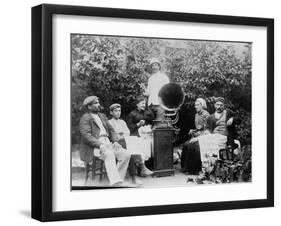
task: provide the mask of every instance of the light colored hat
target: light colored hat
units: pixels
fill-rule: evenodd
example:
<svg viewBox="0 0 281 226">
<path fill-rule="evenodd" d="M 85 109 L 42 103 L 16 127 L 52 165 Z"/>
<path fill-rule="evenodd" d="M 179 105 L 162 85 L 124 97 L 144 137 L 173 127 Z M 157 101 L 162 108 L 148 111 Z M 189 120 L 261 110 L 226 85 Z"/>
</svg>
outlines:
<svg viewBox="0 0 281 226">
<path fill-rule="evenodd" d="M 224 104 L 225 104 L 225 99 L 222 97 L 218 97 L 216 98 L 215 99 L 215 104 L 216 102 L 220 102 Z"/>
<path fill-rule="evenodd" d="M 96 96 L 90 96 L 86 98 L 85 98 L 83 102 L 83 106 L 87 106 L 88 105 L 94 101 L 99 101 L 99 98 Z"/>
<path fill-rule="evenodd" d="M 161 68 L 161 62 L 156 58 L 152 58 L 150 61 L 150 66 L 154 63 L 158 63 Z"/>
<path fill-rule="evenodd" d="M 109 108 L 110 111 L 112 111 L 116 109 L 117 108 L 121 108 L 121 105 L 117 103 L 112 104 Z"/>
</svg>

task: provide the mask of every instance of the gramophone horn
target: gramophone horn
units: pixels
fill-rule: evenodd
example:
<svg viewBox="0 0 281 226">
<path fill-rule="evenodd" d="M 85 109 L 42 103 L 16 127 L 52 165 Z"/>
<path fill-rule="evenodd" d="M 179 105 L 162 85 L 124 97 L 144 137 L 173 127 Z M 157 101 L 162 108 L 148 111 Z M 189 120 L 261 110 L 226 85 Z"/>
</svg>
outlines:
<svg viewBox="0 0 281 226">
<path fill-rule="evenodd" d="M 160 104 L 166 111 L 173 112 L 175 112 L 171 114 L 173 115 L 177 114 L 176 113 L 180 108 L 184 101 L 185 97 L 185 95 L 181 86 L 177 84 L 173 83 L 169 83 L 169 84 L 164 85 L 160 90 L 158 95 Z"/>
</svg>

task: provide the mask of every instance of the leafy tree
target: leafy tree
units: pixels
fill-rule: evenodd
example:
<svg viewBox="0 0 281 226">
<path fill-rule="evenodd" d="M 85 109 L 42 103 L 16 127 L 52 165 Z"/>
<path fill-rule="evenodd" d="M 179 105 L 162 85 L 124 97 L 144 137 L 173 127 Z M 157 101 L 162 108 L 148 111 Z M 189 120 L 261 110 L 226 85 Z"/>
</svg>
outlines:
<svg viewBox="0 0 281 226">
<path fill-rule="evenodd" d="M 89 95 L 95 95 L 99 96 L 107 114 L 109 105 L 116 102 L 122 104 L 122 116 L 127 115 L 135 106 L 134 99 L 139 95 L 143 93 L 150 73 L 149 61 L 152 57 L 156 57 L 162 60 L 164 70 L 173 82 L 180 83 L 186 94 L 185 109 L 181 112 L 193 112 L 193 102 L 199 96 L 204 97 L 207 101 L 209 105 L 209 111 L 213 113 L 212 103 L 215 96 L 224 96 L 227 102 L 227 106 L 236 112 L 238 116 L 238 139 L 244 144 L 251 144 L 251 45 L 247 44 L 224 42 L 178 40 L 135 38 L 127 38 L 104 36 L 82 35 L 71 35 L 72 53 L 72 142 L 75 143 L 79 142 L 78 122 L 83 112 L 81 105 L 85 97 Z"/>
<path fill-rule="evenodd" d="M 209 111 L 213 113 L 213 101 L 216 96 L 221 96 L 225 97 L 228 107 L 236 112 L 238 117 L 237 123 L 238 125 L 238 139 L 243 143 L 249 144 L 251 141 L 251 47 L 249 44 L 245 44 L 244 48 L 245 50 L 238 55 L 235 51 L 232 44 L 227 43 L 202 41 L 188 41 L 186 49 L 176 49 L 169 51 L 166 57 L 166 68 L 172 80 L 182 85 L 186 94 L 186 98 L 188 102 L 193 103 L 198 96 L 204 97 L 209 104 Z"/>
</svg>

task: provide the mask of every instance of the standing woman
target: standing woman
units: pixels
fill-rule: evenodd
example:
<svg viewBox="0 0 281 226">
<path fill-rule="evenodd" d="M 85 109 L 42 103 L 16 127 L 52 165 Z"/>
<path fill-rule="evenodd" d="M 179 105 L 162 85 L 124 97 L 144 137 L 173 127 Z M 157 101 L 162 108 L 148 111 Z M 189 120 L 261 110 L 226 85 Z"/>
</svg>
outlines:
<svg viewBox="0 0 281 226">
<path fill-rule="evenodd" d="M 159 60 L 155 58 L 152 58 L 150 62 L 151 71 L 152 73 L 148 80 L 148 83 L 146 91 L 144 95 L 148 97 L 148 105 L 149 107 L 152 111 L 155 116 L 156 121 L 157 120 L 163 120 L 165 111 L 160 104 L 158 94 L 162 87 L 170 82 L 169 78 L 165 73 L 161 72 L 161 64 Z"/>
<path fill-rule="evenodd" d="M 195 129 L 190 129 L 189 134 L 193 137 L 191 140 L 186 141 L 184 145 L 183 144 L 183 149 L 181 157 L 181 162 L 182 172 L 187 173 L 193 175 L 198 175 L 202 168 L 201 158 L 200 155 L 200 151 L 199 147 L 198 142 L 193 142 L 193 138 L 205 134 L 209 132 L 206 129 L 206 122 L 209 115 L 208 111 L 206 110 L 207 108 L 206 101 L 202 98 L 197 98 L 195 102 L 195 108 L 196 112 L 195 119 Z"/>
</svg>

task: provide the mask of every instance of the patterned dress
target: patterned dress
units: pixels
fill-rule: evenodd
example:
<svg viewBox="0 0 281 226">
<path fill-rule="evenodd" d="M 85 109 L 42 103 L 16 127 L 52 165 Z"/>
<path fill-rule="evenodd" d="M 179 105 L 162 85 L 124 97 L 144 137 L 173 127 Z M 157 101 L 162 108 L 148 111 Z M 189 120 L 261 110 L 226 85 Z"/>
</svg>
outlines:
<svg viewBox="0 0 281 226">
<path fill-rule="evenodd" d="M 202 111 L 195 114 L 195 123 L 196 131 L 194 135 L 195 136 L 197 137 L 198 136 L 202 135 L 206 129 L 206 123 L 207 119 L 210 114 L 206 110 L 202 110 Z"/>
<path fill-rule="evenodd" d="M 189 142 L 189 140 L 183 145 L 183 149 L 181 157 L 181 164 L 182 172 L 192 174 L 198 174 L 201 170 L 202 166 L 200 152 L 199 148 L 199 144 L 198 142 L 192 143 Z M 196 128 L 194 133 L 192 135 L 196 137 L 204 135 L 204 134 L 206 130 L 206 126 L 207 118 L 209 117 L 209 113 L 205 110 L 200 111 L 202 112 L 196 113 L 195 118 L 195 126 Z"/>
</svg>

